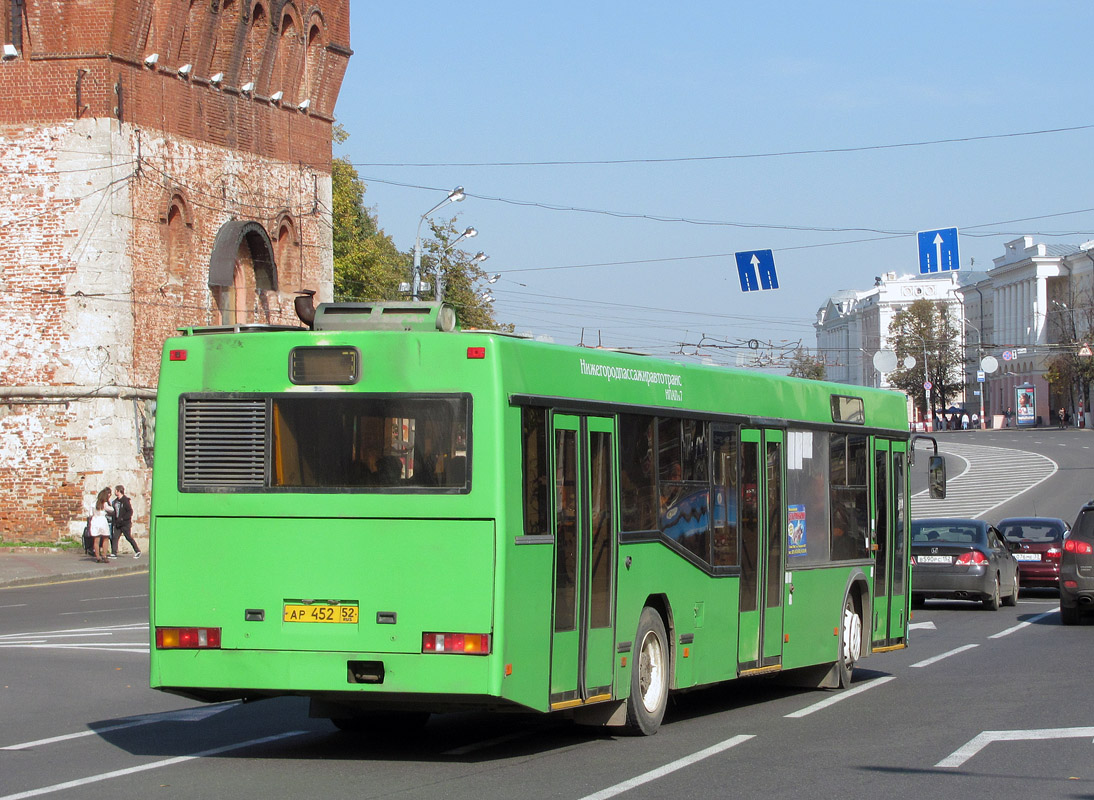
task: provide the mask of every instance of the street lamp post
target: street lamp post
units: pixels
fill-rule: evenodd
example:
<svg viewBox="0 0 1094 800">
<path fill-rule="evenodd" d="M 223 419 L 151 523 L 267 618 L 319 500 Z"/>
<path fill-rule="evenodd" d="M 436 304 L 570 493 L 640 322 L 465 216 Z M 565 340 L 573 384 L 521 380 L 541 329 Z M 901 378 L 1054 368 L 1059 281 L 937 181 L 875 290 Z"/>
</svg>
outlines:
<svg viewBox="0 0 1094 800">
<path fill-rule="evenodd" d="M 421 226 L 428 217 L 449 202 L 460 202 L 466 197 L 462 186 L 458 186 L 448 194 L 446 198 L 426 212 L 421 215 L 417 228 L 413 256 L 413 266 L 411 288 L 412 300 L 416 301 L 420 300 L 421 280 L 421 241 L 420 236 Z"/>
<path fill-rule="evenodd" d="M 447 255 L 462 239 L 477 237 L 477 230 L 473 227 L 469 226 L 455 239 L 443 249 L 437 259 L 437 272 L 434 290 L 434 297 L 437 302 L 441 301 L 443 297 L 444 262 Z"/>
<path fill-rule="evenodd" d="M 923 385 L 925 391 L 926 411 L 925 415 L 929 422 L 933 428 L 933 416 L 931 406 L 931 383 L 929 377 L 929 368 L 925 340 L 920 334 L 910 331 L 906 331 L 920 340 L 923 348 L 924 368 L 924 381 Z"/>
<path fill-rule="evenodd" d="M 982 334 L 979 328 L 971 323 L 968 319 L 963 317 L 963 321 L 977 332 L 978 336 L 977 353 L 977 369 L 978 373 L 982 368 L 981 366 L 983 359 Z M 980 405 L 980 413 L 979 417 L 981 430 L 986 427 L 984 417 L 985 410 L 984 401 L 984 387 L 981 383 L 979 387 Z"/>
</svg>

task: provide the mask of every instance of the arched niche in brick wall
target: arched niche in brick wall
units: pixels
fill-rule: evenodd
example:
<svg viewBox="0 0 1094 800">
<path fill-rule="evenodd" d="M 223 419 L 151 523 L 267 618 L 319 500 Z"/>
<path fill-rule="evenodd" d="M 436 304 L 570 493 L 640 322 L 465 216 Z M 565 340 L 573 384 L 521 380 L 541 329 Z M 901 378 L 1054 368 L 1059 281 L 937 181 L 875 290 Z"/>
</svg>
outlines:
<svg viewBox="0 0 1094 800">
<path fill-rule="evenodd" d="M 235 220 L 225 223 L 217 233 L 210 258 L 209 285 L 217 301 L 224 324 L 238 324 L 250 322 L 251 311 L 256 301 L 264 316 L 268 315 L 267 301 L 264 293 L 278 290 L 278 282 L 273 247 L 268 233 L 260 223 L 248 220 Z"/>
</svg>

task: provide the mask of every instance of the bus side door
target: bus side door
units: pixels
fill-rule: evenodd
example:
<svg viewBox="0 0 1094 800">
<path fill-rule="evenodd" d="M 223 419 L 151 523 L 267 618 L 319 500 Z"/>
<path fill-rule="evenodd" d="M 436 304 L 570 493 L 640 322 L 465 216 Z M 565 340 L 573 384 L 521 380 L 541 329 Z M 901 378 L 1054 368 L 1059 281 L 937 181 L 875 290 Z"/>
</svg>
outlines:
<svg viewBox="0 0 1094 800">
<path fill-rule="evenodd" d="M 878 650 L 902 643 L 906 640 L 908 555 L 905 548 L 906 527 L 905 514 L 905 443 L 875 438 L 873 450 L 873 466 L 874 478 L 873 509 L 875 550 L 872 640 L 873 649 Z"/>
<path fill-rule="evenodd" d="M 555 414 L 553 418 L 554 441 L 555 553 L 554 600 L 551 670 L 551 708 L 567 708 L 611 698 L 614 652 L 613 618 L 615 533 L 613 454 L 614 421 L 610 418 Z"/>
<path fill-rule="evenodd" d="M 738 672 L 775 669 L 781 664 L 783 632 L 784 562 L 783 554 L 786 537 L 786 523 L 783 474 L 783 431 L 741 429 L 740 513 L 741 571 L 738 652 Z"/>
</svg>

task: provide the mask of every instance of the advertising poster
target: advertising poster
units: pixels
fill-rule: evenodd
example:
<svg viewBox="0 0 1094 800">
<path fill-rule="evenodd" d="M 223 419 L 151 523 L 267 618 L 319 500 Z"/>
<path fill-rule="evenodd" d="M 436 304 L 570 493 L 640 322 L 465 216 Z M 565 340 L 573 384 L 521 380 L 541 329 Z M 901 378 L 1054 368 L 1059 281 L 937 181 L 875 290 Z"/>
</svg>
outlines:
<svg viewBox="0 0 1094 800">
<path fill-rule="evenodd" d="M 801 504 L 787 505 L 788 515 L 788 532 L 787 553 L 788 557 L 803 556 L 807 554 L 806 526 L 806 513 L 805 506 Z"/>
<path fill-rule="evenodd" d="M 1024 425 L 1034 425 L 1036 422 L 1036 416 L 1035 391 L 1033 386 L 1019 386 L 1015 388 L 1016 396 L 1016 421 L 1019 426 Z"/>
</svg>

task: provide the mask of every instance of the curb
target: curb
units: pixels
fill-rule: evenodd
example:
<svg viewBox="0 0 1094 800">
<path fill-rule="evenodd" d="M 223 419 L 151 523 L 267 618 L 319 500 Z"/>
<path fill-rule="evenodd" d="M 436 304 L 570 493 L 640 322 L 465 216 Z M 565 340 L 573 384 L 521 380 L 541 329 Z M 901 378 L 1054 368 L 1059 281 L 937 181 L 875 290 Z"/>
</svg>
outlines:
<svg viewBox="0 0 1094 800">
<path fill-rule="evenodd" d="M 139 565 L 119 565 L 112 569 L 104 569 L 98 573 L 86 570 L 55 573 L 50 575 L 40 575 L 7 579 L 0 579 L 0 589 L 23 587 L 84 580 L 93 580 L 124 575 L 147 574 L 148 570 L 147 564 Z"/>
</svg>

